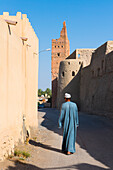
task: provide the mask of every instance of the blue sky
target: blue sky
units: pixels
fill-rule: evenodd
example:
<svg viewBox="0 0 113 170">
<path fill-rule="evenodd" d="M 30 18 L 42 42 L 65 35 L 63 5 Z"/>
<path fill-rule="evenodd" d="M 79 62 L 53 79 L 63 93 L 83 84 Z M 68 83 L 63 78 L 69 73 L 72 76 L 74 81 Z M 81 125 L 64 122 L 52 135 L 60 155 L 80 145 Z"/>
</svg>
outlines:
<svg viewBox="0 0 113 170">
<path fill-rule="evenodd" d="M 70 50 L 71 54 L 76 48 L 96 48 L 105 42 L 109 40 L 113 40 L 113 0 L 31 0 L 4 0 L 0 0 L 0 14 L 2 15 L 3 12 L 8 12 L 12 15 L 16 15 L 17 11 L 27 14 L 30 21 L 39 39 L 39 49 L 40 51 L 51 47 L 51 40 L 59 38 L 61 29 L 62 29 L 64 19 L 66 21 L 68 36 L 70 43 Z M 39 60 L 39 88 L 44 90 L 49 87 L 51 89 L 51 52 L 44 52 L 40 53 Z"/>
</svg>

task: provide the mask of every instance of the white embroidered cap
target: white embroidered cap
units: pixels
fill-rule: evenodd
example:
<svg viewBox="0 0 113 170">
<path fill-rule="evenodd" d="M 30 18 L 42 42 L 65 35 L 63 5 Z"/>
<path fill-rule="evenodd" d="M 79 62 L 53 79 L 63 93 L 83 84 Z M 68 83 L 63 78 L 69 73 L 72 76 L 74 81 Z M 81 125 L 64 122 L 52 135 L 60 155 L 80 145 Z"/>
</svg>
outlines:
<svg viewBox="0 0 113 170">
<path fill-rule="evenodd" d="M 66 92 L 64 97 L 68 99 L 69 98 L 71 98 L 71 95 L 67 93 Z"/>
</svg>

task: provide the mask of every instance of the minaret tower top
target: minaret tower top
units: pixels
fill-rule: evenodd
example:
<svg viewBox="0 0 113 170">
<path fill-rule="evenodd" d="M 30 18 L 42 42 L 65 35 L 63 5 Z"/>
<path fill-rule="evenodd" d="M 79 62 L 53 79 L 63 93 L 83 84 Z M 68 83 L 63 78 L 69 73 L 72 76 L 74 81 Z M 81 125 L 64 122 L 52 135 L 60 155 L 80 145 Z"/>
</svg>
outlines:
<svg viewBox="0 0 113 170">
<path fill-rule="evenodd" d="M 60 37 L 65 38 L 67 38 L 67 31 L 66 26 L 66 22 L 64 20 L 63 25 L 63 27 L 60 34 Z"/>
<path fill-rule="evenodd" d="M 57 95 L 57 81 L 59 70 L 59 66 L 61 61 L 65 60 L 70 54 L 70 47 L 68 38 L 67 33 L 66 24 L 65 20 L 63 23 L 63 27 L 60 33 L 60 38 L 58 39 L 52 39 L 52 49 L 51 64 L 52 81 L 52 106 L 55 107 L 55 101 L 56 103 L 55 99 Z"/>
</svg>

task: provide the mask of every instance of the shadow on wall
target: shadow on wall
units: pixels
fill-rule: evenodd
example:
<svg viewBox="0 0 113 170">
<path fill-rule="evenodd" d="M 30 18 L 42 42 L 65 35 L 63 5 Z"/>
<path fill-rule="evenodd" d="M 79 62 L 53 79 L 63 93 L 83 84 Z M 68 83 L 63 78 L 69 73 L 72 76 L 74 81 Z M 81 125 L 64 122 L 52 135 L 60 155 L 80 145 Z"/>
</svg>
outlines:
<svg viewBox="0 0 113 170">
<path fill-rule="evenodd" d="M 71 97 L 71 101 L 76 103 L 78 107 L 78 110 L 80 110 L 80 84 L 81 74 L 82 64 L 77 74 L 69 83 L 62 91 L 60 95 L 59 93 L 60 97 L 60 103 L 58 104 L 60 109 L 62 103 L 65 102 L 64 99 L 64 95 L 66 92 L 71 94 L 72 98 Z M 58 101 L 59 103 L 59 100 Z"/>
<path fill-rule="evenodd" d="M 86 150 L 86 151 L 91 157 L 109 167 L 112 169 L 113 165 L 113 160 L 112 162 L 113 154 L 113 147 L 112 143 L 113 139 L 113 125 L 111 124 L 110 124 L 109 120 L 106 120 L 106 118 L 98 116 L 90 115 L 79 114 L 79 117 L 80 125 L 78 129 L 77 142 L 82 149 Z M 60 135 L 62 135 L 62 130 L 58 128 L 58 125 L 59 111 L 55 109 L 41 109 L 41 112 L 45 112 L 46 113 L 43 118 L 44 118 L 43 122 L 40 124 L 45 127 L 49 130 Z M 80 164 L 78 165 L 74 166 L 81 170 L 85 170 L 84 167 L 85 165 L 86 170 L 90 169 L 91 168 L 100 169 L 97 167 L 92 165 L 84 164 Z"/>
<path fill-rule="evenodd" d="M 56 77 L 52 82 L 52 107 L 55 108 L 56 108 L 57 96 L 57 88 L 58 82 Z"/>
<path fill-rule="evenodd" d="M 81 109 L 82 111 L 91 112 L 95 114 L 106 115 L 110 117 L 113 117 L 113 76 L 113 51 L 107 54 L 108 55 L 103 54 L 103 56 L 98 57 L 98 50 L 92 55 L 91 64 L 87 67 L 82 69 L 82 75 L 81 80 L 80 93 Z M 105 48 L 104 45 L 103 47 Z M 105 51 L 104 49 L 103 51 Z"/>
</svg>

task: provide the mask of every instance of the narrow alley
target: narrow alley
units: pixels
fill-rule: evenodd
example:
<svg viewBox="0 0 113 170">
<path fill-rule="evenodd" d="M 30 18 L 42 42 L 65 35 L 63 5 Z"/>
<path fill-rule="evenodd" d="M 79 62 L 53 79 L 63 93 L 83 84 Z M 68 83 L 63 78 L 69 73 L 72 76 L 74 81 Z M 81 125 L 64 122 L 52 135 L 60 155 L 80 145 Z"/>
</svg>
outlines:
<svg viewBox="0 0 113 170">
<path fill-rule="evenodd" d="M 9 160 L 3 161 L 5 162 L 0 163 L 0 167 L 2 170 L 6 169 L 10 170 L 17 169 L 35 169 L 44 170 L 42 169 L 49 170 L 58 170 L 56 169 L 69 170 L 73 169 L 80 170 L 103 170 L 107 169 L 112 170 L 113 168 L 113 160 L 112 162 L 113 154 L 113 147 L 112 143 L 113 139 L 113 125 L 112 121 L 106 118 L 98 116 L 79 113 L 79 117 L 80 125 L 78 129 L 78 132 L 76 146 L 76 153 L 72 155 L 66 155 L 61 152 L 62 138 L 62 130 L 58 128 L 58 121 L 59 113 L 56 109 L 42 108 L 40 109 L 39 110 L 39 128 L 37 136 L 37 141 L 33 140 L 30 140 L 29 144 L 27 146 L 31 152 L 31 157 L 22 163 L 17 162 Z"/>
</svg>

